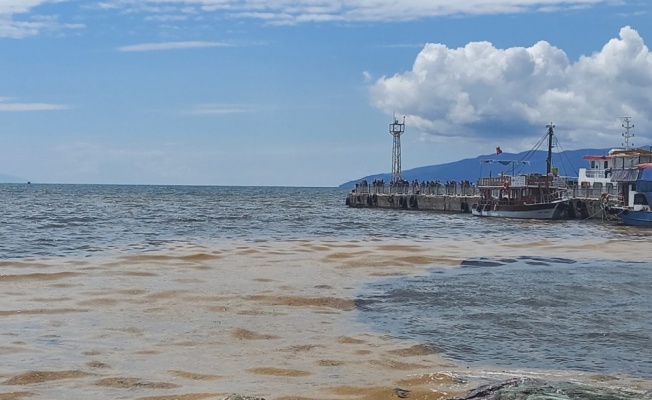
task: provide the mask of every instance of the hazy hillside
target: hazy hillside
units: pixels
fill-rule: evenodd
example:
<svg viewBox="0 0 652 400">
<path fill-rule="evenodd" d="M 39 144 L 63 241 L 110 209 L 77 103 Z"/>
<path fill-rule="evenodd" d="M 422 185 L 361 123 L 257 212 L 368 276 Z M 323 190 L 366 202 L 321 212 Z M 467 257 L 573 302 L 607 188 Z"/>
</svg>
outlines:
<svg viewBox="0 0 652 400">
<path fill-rule="evenodd" d="M 491 164 L 481 163 L 480 160 L 523 160 L 531 151 L 516 154 L 508 153 L 484 155 L 474 158 L 443 164 L 426 166 L 402 171 L 402 178 L 409 181 L 415 180 L 422 181 L 440 180 L 444 182 L 448 180 L 462 181 L 467 180 L 475 183 L 480 176 L 488 176 L 490 172 L 494 177 L 501 172 L 512 174 L 511 167 L 496 163 Z M 557 153 L 553 154 L 553 165 L 558 168 L 560 175 L 577 177 L 579 168 L 588 166 L 588 161 L 581 159 L 585 155 L 595 155 L 608 154 L 610 148 L 605 149 L 584 149 Z M 547 151 L 535 151 L 528 159 L 531 164 L 516 166 L 516 173 L 545 173 Z M 375 179 L 382 179 L 386 182 L 391 181 L 391 173 L 387 172 L 362 177 L 342 184 L 339 188 L 354 188 L 356 183 L 364 179 L 371 183 Z M 391 167 L 391 158 L 387 164 Z"/>
</svg>

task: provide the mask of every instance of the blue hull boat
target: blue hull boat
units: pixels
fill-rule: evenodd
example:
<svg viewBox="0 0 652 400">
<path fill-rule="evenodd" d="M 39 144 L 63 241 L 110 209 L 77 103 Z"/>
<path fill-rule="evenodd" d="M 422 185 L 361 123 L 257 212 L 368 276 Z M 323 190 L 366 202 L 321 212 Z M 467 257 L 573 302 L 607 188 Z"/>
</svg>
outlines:
<svg viewBox="0 0 652 400">
<path fill-rule="evenodd" d="M 638 175 L 636 183 L 636 193 L 634 196 L 634 207 L 623 209 L 618 215 L 623 224 L 628 225 L 646 227 L 652 227 L 652 211 L 650 207 L 652 203 L 652 163 L 638 164 Z"/>
<path fill-rule="evenodd" d="M 626 209 L 618 214 L 623 224 L 628 225 L 635 226 L 652 227 L 652 211 L 646 210 L 641 210 L 635 211 Z"/>
</svg>

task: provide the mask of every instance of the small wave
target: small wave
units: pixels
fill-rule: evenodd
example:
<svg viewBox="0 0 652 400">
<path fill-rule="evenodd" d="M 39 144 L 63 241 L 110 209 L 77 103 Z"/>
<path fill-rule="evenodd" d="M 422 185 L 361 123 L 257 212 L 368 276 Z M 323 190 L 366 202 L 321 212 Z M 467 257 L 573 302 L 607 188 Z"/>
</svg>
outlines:
<svg viewBox="0 0 652 400">
<path fill-rule="evenodd" d="M 516 262 L 505 263 L 499 259 L 481 258 L 463 260 L 461 269 L 438 270 L 429 276 L 391 278 L 369 285 L 356 302 L 361 319 L 383 332 L 412 340 L 429 342 L 444 349 L 449 357 L 475 365 L 504 365 L 575 370 L 590 372 L 627 374 L 637 376 L 652 375 L 652 363 L 640 363 L 652 358 L 652 287 L 639 283 L 652 281 L 652 263 L 627 264 L 625 273 L 619 273 L 619 263 L 611 261 L 579 261 L 566 258 L 526 257 L 515 258 Z"/>
</svg>

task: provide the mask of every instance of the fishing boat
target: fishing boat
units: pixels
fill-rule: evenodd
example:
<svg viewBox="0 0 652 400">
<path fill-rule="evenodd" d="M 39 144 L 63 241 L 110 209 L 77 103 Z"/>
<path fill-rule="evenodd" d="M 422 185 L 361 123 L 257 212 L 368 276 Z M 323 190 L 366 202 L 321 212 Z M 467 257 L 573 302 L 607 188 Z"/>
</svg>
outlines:
<svg viewBox="0 0 652 400">
<path fill-rule="evenodd" d="M 478 189 L 481 195 L 478 203 L 472 206 L 472 214 L 476 216 L 491 217 L 529 219 L 561 219 L 568 208 L 570 192 L 567 186 L 567 179 L 557 176 L 557 171 L 552 165 L 552 153 L 554 130 L 554 124 L 547 125 L 548 151 L 546 174 L 514 174 L 516 165 L 529 162 L 518 160 L 483 160 L 483 162 L 498 162 L 504 165 L 510 165 L 512 169 L 512 175 L 502 174 L 497 177 L 481 177 L 478 181 Z"/>
<path fill-rule="evenodd" d="M 630 207 L 623 207 L 618 216 L 623 224 L 627 225 L 648 227 L 652 227 L 652 212 L 650 208 L 652 201 L 652 163 L 638 164 L 638 175 L 635 186 L 636 190 L 633 197 L 633 205 Z"/>
</svg>

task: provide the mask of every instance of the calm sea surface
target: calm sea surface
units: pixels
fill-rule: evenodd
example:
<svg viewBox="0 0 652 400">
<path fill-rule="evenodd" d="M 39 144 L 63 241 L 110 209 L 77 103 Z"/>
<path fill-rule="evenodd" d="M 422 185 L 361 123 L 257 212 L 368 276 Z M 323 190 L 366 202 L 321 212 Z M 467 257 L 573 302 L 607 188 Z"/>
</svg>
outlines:
<svg viewBox="0 0 652 400">
<path fill-rule="evenodd" d="M 433 266 L 426 275 L 386 277 L 367 283 L 358 291 L 356 319 L 376 331 L 397 337 L 428 343 L 451 359 L 464 364 L 570 370 L 641 377 L 652 377 L 652 268 L 650 244 L 652 232 L 594 221 L 537 222 L 483 219 L 465 215 L 349 208 L 345 206 L 346 190 L 330 188 L 229 187 L 0 184 L 0 260 L 28 260 L 125 256 L 168 250 L 173 243 L 210 244 L 233 240 L 250 241 L 296 240 L 413 242 L 431 248 L 453 242 L 468 248 L 468 258 L 458 265 Z M 644 255 L 632 261 L 631 254 L 605 256 L 605 252 L 585 250 L 580 258 L 571 250 L 597 240 L 633 245 Z M 544 245 L 552 240 L 565 245 L 544 255 L 527 256 L 527 246 Z M 488 255 L 476 250 L 479 242 L 501 244 L 505 254 Z"/>
</svg>

